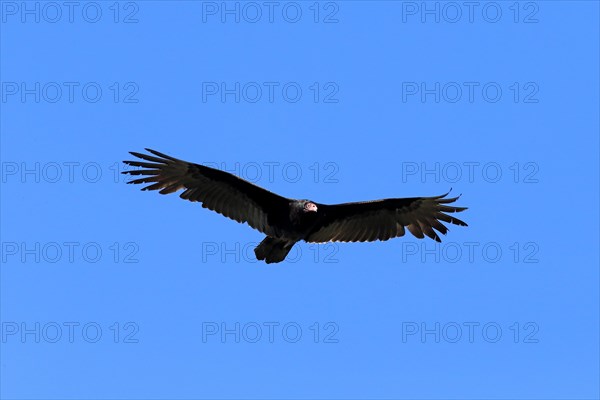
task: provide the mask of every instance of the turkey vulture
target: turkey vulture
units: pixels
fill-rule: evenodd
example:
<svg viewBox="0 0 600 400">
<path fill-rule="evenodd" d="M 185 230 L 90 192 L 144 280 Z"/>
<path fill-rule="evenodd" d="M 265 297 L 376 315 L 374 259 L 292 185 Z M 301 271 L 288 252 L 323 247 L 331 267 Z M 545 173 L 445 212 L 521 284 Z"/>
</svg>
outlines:
<svg viewBox="0 0 600 400">
<path fill-rule="evenodd" d="M 331 205 L 321 204 L 313 201 L 289 199 L 266 190 L 227 172 L 174 158 L 150 149 L 145 149 L 153 155 L 129 152 L 134 156 L 144 161 L 123 161 L 128 165 L 144 169 L 130 170 L 121 173 L 142 177 L 127 182 L 131 184 L 150 184 L 141 190 L 158 190 L 163 195 L 183 189 L 180 198 L 195 202 L 201 202 L 202 206 L 241 223 L 245 223 L 268 236 L 255 248 L 256 258 L 270 264 L 283 261 L 294 244 L 302 239 L 310 243 L 383 241 L 405 235 L 405 228 L 417 238 L 429 237 L 440 242 L 437 232 L 445 235 L 448 230 L 440 221 L 462 226 L 468 224 L 446 213 L 462 212 L 466 208 L 449 205 L 459 198 L 447 198 L 447 194 L 431 197 L 396 198 Z"/>
</svg>

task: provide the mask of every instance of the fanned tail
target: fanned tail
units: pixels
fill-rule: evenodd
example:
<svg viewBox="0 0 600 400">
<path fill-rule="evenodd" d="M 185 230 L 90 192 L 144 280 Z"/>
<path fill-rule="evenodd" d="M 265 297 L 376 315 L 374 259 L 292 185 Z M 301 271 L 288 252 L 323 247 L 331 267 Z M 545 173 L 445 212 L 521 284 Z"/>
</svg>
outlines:
<svg viewBox="0 0 600 400">
<path fill-rule="evenodd" d="M 266 264 L 273 263 L 277 263 L 283 261 L 296 242 L 267 236 L 255 249 L 255 254 L 258 260 L 265 260 Z"/>
</svg>

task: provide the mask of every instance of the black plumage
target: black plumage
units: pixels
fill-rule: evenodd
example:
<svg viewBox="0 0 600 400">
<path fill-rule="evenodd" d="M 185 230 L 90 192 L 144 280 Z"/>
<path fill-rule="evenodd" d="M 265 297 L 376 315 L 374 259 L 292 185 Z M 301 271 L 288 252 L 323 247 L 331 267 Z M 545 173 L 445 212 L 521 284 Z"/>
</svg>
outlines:
<svg viewBox="0 0 600 400">
<path fill-rule="evenodd" d="M 247 224 L 268 236 L 254 249 L 257 259 L 270 263 L 283 261 L 295 243 L 301 240 L 314 243 L 337 242 L 362 242 L 379 240 L 383 241 L 405 235 L 405 228 L 417 238 L 429 237 L 440 242 L 439 233 L 446 234 L 448 230 L 441 222 L 464 226 L 468 224 L 448 214 L 462 211 L 467 208 L 451 206 L 459 197 L 447 198 L 448 194 L 432 197 L 397 198 L 329 205 L 303 200 L 288 199 L 253 184 L 227 172 L 177 159 L 147 148 L 152 155 L 130 152 L 143 161 L 124 161 L 126 164 L 143 169 L 126 171 L 122 173 L 140 177 L 127 182 L 134 184 L 149 184 L 141 190 L 158 190 L 161 195 L 183 190 L 179 197 L 195 202 L 201 202 L 203 206 L 241 223 Z"/>
</svg>

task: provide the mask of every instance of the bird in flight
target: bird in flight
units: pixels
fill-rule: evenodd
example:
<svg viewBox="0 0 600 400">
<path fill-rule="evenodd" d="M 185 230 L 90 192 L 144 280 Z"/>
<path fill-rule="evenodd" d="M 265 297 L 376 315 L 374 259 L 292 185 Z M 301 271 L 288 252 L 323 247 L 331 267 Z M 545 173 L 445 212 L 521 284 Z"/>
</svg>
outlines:
<svg viewBox="0 0 600 400">
<path fill-rule="evenodd" d="M 124 161 L 127 165 L 143 168 L 125 171 L 121 173 L 142 177 L 127 182 L 131 184 L 149 184 L 141 190 L 158 190 L 161 195 L 183 190 L 179 197 L 194 202 L 201 202 L 202 206 L 241 223 L 245 223 L 267 236 L 254 250 L 258 260 L 263 260 L 267 263 L 277 263 L 283 261 L 296 242 L 303 240 L 310 243 L 384 241 L 404 235 L 406 229 L 417 238 L 429 237 L 440 243 L 438 232 L 445 235 L 448 230 L 441 222 L 464 226 L 468 224 L 447 213 L 461 212 L 467 208 L 451 206 L 459 197 L 447 198 L 447 194 L 431 197 L 396 198 L 328 205 L 308 200 L 289 199 L 269 191 L 229 173 L 202 165 L 180 160 L 150 149 L 145 149 L 153 155 L 129 152 L 143 161 Z"/>
</svg>

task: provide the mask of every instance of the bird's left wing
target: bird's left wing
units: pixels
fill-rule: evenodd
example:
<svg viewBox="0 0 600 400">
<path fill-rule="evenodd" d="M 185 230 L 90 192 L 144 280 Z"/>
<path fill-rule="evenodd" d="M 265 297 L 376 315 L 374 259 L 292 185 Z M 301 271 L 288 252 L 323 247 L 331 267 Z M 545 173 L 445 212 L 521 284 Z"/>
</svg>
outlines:
<svg viewBox="0 0 600 400">
<path fill-rule="evenodd" d="M 441 222 L 464 226 L 468 225 L 459 219 L 448 214 L 462 211 L 467 208 L 448 205 L 459 198 L 446 198 L 447 194 L 432 197 L 400 198 L 332 205 L 319 205 L 319 210 L 323 212 L 323 217 L 304 240 L 308 242 L 359 242 L 379 240 L 383 241 L 405 235 L 405 226 L 416 238 L 424 238 L 425 235 L 439 242 L 441 241 L 437 231 L 445 235 L 448 230 Z"/>
<path fill-rule="evenodd" d="M 179 197 L 194 202 L 201 202 L 203 207 L 217 212 L 240 223 L 247 223 L 252 227 L 270 236 L 280 236 L 280 221 L 287 216 L 288 205 L 290 200 L 255 185 L 232 174 L 213 168 L 180 160 L 150 149 L 146 149 L 151 155 L 132 152 L 130 153 L 144 161 L 123 161 L 128 165 L 144 168 L 139 170 L 129 170 L 122 173 L 133 175 L 142 175 L 143 177 L 127 182 L 133 184 L 150 184 L 141 190 L 158 190 L 162 194 L 168 194 L 184 189 Z"/>
</svg>

